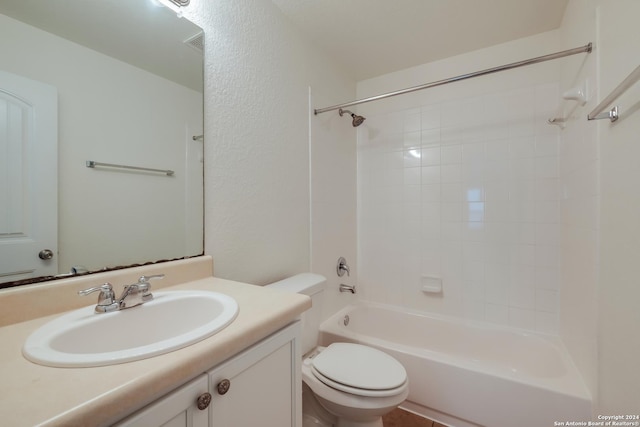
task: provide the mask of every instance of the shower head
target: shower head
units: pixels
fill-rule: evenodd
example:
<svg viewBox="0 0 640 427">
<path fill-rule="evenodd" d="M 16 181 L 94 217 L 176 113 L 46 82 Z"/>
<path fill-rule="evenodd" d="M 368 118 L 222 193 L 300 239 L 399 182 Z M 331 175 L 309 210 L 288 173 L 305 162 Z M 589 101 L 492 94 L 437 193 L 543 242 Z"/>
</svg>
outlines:
<svg viewBox="0 0 640 427">
<path fill-rule="evenodd" d="M 342 116 L 346 113 L 350 114 L 353 120 L 352 121 L 352 125 L 353 127 L 357 127 L 363 123 L 363 122 L 367 119 L 363 117 L 355 114 L 348 110 L 339 109 L 339 115 Z"/>
</svg>

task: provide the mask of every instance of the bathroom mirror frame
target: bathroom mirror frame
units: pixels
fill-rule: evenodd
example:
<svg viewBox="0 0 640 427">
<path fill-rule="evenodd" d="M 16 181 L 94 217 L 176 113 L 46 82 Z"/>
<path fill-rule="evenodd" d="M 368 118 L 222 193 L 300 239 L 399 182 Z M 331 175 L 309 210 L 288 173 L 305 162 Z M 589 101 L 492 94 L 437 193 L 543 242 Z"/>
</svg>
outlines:
<svg viewBox="0 0 640 427">
<path fill-rule="evenodd" d="M 117 198 L 109 203 L 115 206 L 104 214 L 114 217 L 112 222 L 124 224 L 130 216 L 126 211 L 147 211 L 147 222 L 138 227 L 144 235 L 118 239 L 123 246 L 108 249 L 113 258 L 107 256 L 99 258 L 104 263 L 98 264 L 73 259 L 72 268 L 67 264 L 59 264 L 57 273 L 31 277 L 21 277 L 15 280 L 0 276 L 0 289 L 54 280 L 66 277 L 84 275 L 199 256 L 204 253 L 203 158 L 203 84 L 204 56 L 202 48 L 203 30 L 195 24 L 179 16 L 168 7 L 145 0 L 102 0 L 99 4 L 101 8 L 123 9 L 126 15 L 115 18 L 115 22 L 107 23 L 104 9 L 94 14 L 100 23 L 91 23 L 91 13 L 81 7 L 98 4 L 84 0 L 65 0 L 65 5 L 75 10 L 64 9 L 52 1 L 44 3 L 39 0 L 25 0 L 0 6 L 0 17 L 28 27 L 93 54 L 119 63 L 120 69 L 128 68 L 139 78 L 148 75 L 155 85 L 167 85 L 167 95 L 182 91 L 190 101 L 197 98 L 198 105 L 192 102 L 189 111 L 198 110 L 192 115 L 194 123 L 184 121 L 178 125 L 181 130 L 179 143 L 185 158 L 176 160 L 178 168 L 171 164 L 176 155 L 155 153 L 156 147 L 141 154 L 142 149 L 131 145 L 131 152 L 123 157 L 103 155 L 117 149 L 109 147 L 94 148 L 95 158 L 86 153 L 78 154 L 78 159 L 73 159 L 72 166 L 76 171 L 75 181 L 92 180 L 89 191 L 80 193 L 71 189 L 59 188 L 58 207 L 59 216 L 60 249 L 64 248 L 62 240 L 71 240 L 62 234 L 69 232 L 69 225 L 63 230 L 63 217 L 74 216 L 86 219 L 101 208 L 96 206 L 94 210 L 77 210 L 73 203 L 75 198 L 81 200 L 80 205 L 98 205 L 109 196 L 117 194 Z M 181 26 L 182 30 L 175 30 L 176 34 L 187 31 L 190 37 L 180 39 L 180 57 L 154 57 L 150 53 L 149 42 L 153 38 L 149 29 L 151 13 L 163 16 L 158 21 L 165 25 L 169 22 Z M 113 46 L 107 47 L 95 45 L 95 41 L 79 39 L 83 29 L 92 33 L 94 39 L 101 40 L 120 39 L 126 39 L 125 30 L 137 19 L 143 34 L 138 39 L 129 41 L 128 51 L 120 55 Z M 87 229 L 93 228 L 99 234 L 111 240 L 110 245 L 125 231 L 105 231 L 101 227 L 108 222 L 96 216 L 97 224 L 78 226 L 77 233 L 86 236 L 80 239 L 86 244 L 75 252 L 91 251 L 106 245 L 87 235 Z M 146 171 L 122 170 L 111 168 L 90 168 L 84 164 L 90 160 L 101 162 L 165 168 L 166 164 L 176 171 L 177 178 Z M 69 164 L 68 153 L 78 151 L 69 147 L 61 148 L 70 140 L 68 132 L 58 125 L 58 144 L 59 182 L 64 185 L 63 175 L 68 174 Z M 149 223 L 164 215 L 163 206 L 185 204 L 180 213 L 165 214 L 169 220 L 176 219 L 181 234 L 161 228 L 151 229 Z M 149 134 L 149 139 L 159 140 L 167 130 L 147 129 L 131 132 L 131 139 L 119 143 L 118 147 L 140 141 L 140 135 Z M 185 240 L 175 244 L 183 249 L 179 254 L 171 250 L 165 252 L 153 251 L 159 246 L 157 236 L 166 236 L 167 241 Z M 61 124 L 66 118 L 65 103 L 66 91 L 62 86 L 58 91 L 58 120 Z M 93 141 L 115 135 L 112 129 L 97 129 L 93 132 L 84 134 L 85 140 Z M 134 256 L 127 256 L 125 246 L 133 246 L 139 241 L 155 249 L 147 253 L 136 251 Z M 19 9 L 28 2 L 43 10 L 31 18 Z M 183 106 L 171 103 L 166 109 L 179 120 Z M 171 192 L 168 188 L 181 187 L 180 200 L 169 200 L 165 199 Z M 86 62 L 68 66 L 81 69 L 85 74 L 77 78 L 86 80 L 90 72 Z M 182 65 L 189 63 L 190 69 L 158 69 L 166 64 Z M 138 194 L 123 195 L 121 188 L 145 188 Z M 2 69 L 14 74 L 34 78 L 28 73 L 16 72 L 13 64 Z M 190 195 L 184 191 L 189 179 L 196 192 Z M 80 17 L 83 22 L 75 30 L 69 22 Z M 55 25 L 66 27 L 69 33 L 56 32 Z M 130 5 L 137 13 L 141 11 L 146 15 L 137 16 L 129 10 Z M 111 121 L 113 128 L 123 126 L 120 121 Z M 111 29 L 110 37 L 101 32 L 105 27 Z M 166 115 L 157 115 L 156 121 L 161 123 Z M 144 54 L 135 51 L 132 47 L 144 48 Z M 193 170 L 189 168 L 189 161 L 199 166 Z M 159 38 L 155 45 L 168 45 Z M 120 105 L 128 104 L 128 100 L 120 99 Z M 97 85 L 104 85 L 103 81 L 96 78 Z M 158 103 L 159 98 L 147 101 Z M 137 119 L 128 117 L 129 123 Z M 149 194 L 156 194 L 152 201 Z M 147 84 L 141 81 L 132 84 Z M 148 153 L 150 162 L 145 161 Z M 87 106 L 87 114 L 92 110 Z M 196 62 L 198 70 L 193 69 Z"/>
</svg>

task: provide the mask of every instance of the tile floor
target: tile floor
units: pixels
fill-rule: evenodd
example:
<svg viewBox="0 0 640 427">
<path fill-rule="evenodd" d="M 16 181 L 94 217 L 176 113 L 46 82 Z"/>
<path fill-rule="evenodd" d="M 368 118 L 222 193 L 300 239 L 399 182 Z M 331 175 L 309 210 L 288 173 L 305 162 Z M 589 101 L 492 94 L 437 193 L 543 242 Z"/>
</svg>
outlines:
<svg viewBox="0 0 640 427">
<path fill-rule="evenodd" d="M 382 418 L 384 427 L 447 427 L 442 424 L 416 415 L 398 408 Z"/>
</svg>

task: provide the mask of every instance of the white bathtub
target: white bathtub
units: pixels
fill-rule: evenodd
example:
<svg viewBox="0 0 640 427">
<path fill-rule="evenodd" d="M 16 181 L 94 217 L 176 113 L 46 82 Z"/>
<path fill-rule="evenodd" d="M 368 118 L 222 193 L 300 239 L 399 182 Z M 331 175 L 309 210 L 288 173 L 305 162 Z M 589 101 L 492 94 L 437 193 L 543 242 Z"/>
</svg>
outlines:
<svg viewBox="0 0 640 427">
<path fill-rule="evenodd" d="M 346 308 L 324 322 L 320 329 L 320 344 L 325 345 L 335 342 L 352 342 L 366 344 L 391 354 L 405 366 L 409 377 L 410 393 L 404 408 L 455 427 L 479 426 L 496 427 L 541 427 L 554 426 L 554 422 L 591 420 L 591 399 L 578 372 L 560 341 L 555 338 L 483 323 L 409 312 L 392 306 L 369 303 L 360 303 Z M 345 315 L 349 316 L 348 326 L 344 324 Z"/>
</svg>

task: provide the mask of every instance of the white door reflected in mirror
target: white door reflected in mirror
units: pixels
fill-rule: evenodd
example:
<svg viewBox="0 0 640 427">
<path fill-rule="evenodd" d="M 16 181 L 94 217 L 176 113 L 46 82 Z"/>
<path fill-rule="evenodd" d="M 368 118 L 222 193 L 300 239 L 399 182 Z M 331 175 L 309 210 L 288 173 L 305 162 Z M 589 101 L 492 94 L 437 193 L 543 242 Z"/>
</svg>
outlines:
<svg viewBox="0 0 640 427">
<path fill-rule="evenodd" d="M 0 70 L 0 277 L 2 281 L 23 279 L 57 274 L 57 89 L 52 86 Z"/>
</svg>

